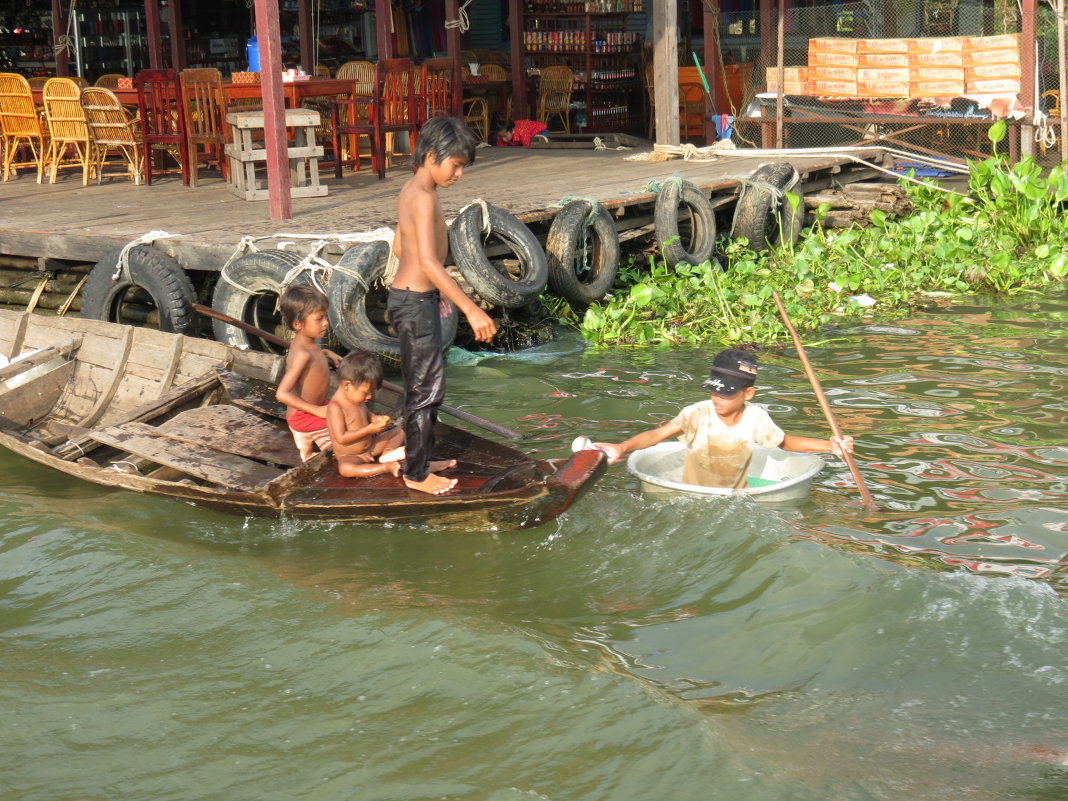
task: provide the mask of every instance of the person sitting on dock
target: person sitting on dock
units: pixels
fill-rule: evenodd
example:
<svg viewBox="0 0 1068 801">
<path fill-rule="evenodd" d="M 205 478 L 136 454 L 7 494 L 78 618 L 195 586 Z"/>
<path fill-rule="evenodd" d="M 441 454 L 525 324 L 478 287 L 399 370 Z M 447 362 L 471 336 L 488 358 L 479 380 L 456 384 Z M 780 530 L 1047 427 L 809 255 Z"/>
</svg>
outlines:
<svg viewBox="0 0 1068 801">
<path fill-rule="evenodd" d="M 387 473 L 397 476 L 400 471 L 400 462 L 404 457 L 404 434 L 400 428 L 389 428 L 391 421 L 390 415 L 372 414 L 368 405 L 382 384 L 383 374 L 381 362 L 374 354 L 355 350 L 345 356 L 338 367 L 338 388 L 327 406 L 326 418 L 338 465 L 338 471 L 343 477 L 361 478 Z"/>
<path fill-rule="evenodd" d="M 327 312 L 329 301 L 323 293 L 309 285 L 294 285 L 285 290 L 280 299 L 280 310 L 284 324 L 296 333 L 286 356 L 286 368 L 275 395 L 276 399 L 287 407 L 286 419 L 302 460 L 307 462 L 314 454 L 314 446 L 323 452 L 332 446 L 326 420 L 330 361 L 336 366 L 341 360 L 337 354 L 320 346 L 317 340 L 326 335 L 328 327 Z"/>
<path fill-rule="evenodd" d="M 614 463 L 631 451 L 647 448 L 676 435 L 688 445 L 681 482 L 701 486 L 739 489 L 746 485 L 753 445 L 799 452 L 830 452 L 840 456 L 844 452 L 853 453 L 853 440 L 851 436 L 823 439 L 784 434 L 763 408 L 749 403 L 755 395 L 755 384 L 758 368 L 756 356 L 731 347 L 720 352 L 714 358 L 710 374 L 702 387 L 710 392 L 710 399 L 686 407 L 672 420 L 655 429 L 641 433 L 619 444 L 593 443 L 608 454 L 610 463 Z"/>
<path fill-rule="evenodd" d="M 547 136 L 550 132 L 544 123 L 532 120 L 519 120 L 515 121 L 502 121 L 497 124 L 495 133 L 491 136 L 490 143 L 497 146 L 520 146 L 529 147 L 535 136 Z"/>
</svg>

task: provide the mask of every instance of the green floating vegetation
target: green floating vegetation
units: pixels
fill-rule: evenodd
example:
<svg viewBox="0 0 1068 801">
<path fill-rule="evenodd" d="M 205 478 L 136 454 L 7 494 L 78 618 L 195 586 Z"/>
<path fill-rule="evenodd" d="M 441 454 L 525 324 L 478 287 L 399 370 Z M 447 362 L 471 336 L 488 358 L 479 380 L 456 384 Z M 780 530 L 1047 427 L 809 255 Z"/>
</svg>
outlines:
<svg viewBox="0 0 1068 801">
<path fill-rule="evenodd" d="M 622 267 L 611 295 L 579 316 L 561 302 L 556 311 L 564 322 L 576 326 L 588 341 L 601 345 L 774 344 L 788 337 L 770 297 L 777 290 L 796 328 L 813 332 L 830 324 L 843 325 L 862 319 L 887 319 L 946 298 L 968 294 L 1033 291 L 1063 281 L 1068 273 L 1068 177 L 1063 164 L 1045 174 L 1031 157 L 1012 165 L 998 154 L 970 165 L 967 196 L 905 182 L 916 211 L 909 217 L 891 218 L 877 209 L 871 213 L 872 226 L 834 230 L 817 225 L 804 232 L 797 243 L 771 252 L 755 253 L 745 239 L 723 241 L 724 267 L 716 263 L 667 265 L 655 257 Z M 990 137 L 996 144 L 1004 134 L 1004 129 L 992 126 Z M 795 208 L 801 198 L 787 193 L 786 198 Z M 816 210 L 818 219 L 827 209 Z"/>
</svg>

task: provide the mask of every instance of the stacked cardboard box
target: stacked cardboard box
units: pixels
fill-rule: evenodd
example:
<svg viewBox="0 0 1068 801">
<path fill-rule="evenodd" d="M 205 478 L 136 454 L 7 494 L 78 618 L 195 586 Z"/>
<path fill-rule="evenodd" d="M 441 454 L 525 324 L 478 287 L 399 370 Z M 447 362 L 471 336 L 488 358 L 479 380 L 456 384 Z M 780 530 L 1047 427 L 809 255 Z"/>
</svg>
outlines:
<svg viewBox="0 0 1068 801">
<path fill-rule="evenodd" d="M 784 67 L 783 94 L 806 95 L 807 91 L 808 67 Z M 774 67 L 766 68 L 766 84 L 768 92 L 778 92 L 778 70 Z"/>
<path fill-rule="evenodd" d="M 910 64 L 910 97 L 934 97 L 957 96 L 964 94 L 963 41 L 960 37 L 915 38 L 908 40 Z"/>
<path fill-rule="evenodd" d="M 863 39 L 858 41 L 858 96 L 870 98 L 889 98 L 904 97 L 908 95 L 909 73 L 908 67 L 907 42 L 903 39 Z"/>
<path fill-rule="evenodd" d="M 968 94 L 1020 93 L 1021 89 L 1021 65 L 1018 33 L 1005 35 L 981 37 L 964 37 L 964 57 L 965 87 Z"/>
<path fill-rule="evenodd" d="M 808 59 L 808 94 L 819 96 L 857 97 L 858 40 L 839 38 L 815 38 L 809 40 Z"/>
</svg>

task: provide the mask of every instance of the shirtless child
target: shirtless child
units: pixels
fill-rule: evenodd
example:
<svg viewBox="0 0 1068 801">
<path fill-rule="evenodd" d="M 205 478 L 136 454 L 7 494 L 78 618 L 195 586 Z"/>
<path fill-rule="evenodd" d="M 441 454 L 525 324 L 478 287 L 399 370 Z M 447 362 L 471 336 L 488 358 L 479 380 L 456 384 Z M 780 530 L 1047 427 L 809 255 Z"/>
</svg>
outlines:
<svg viewBox="0 0 1068 801">
<path fill-rule="evenodd" d="M 489 342 L 497 331 L 493 320 L 469 298 L 445 270 L 443 263 L 449 249 L 445 219 L 437 189 L 453 185 L 462 175 L 464 168 L 475 160 L 476 139 L 463 122 L 455 117 L 434 117 L 420 131 L 412 161 L 416 174 L 406 182 L 398 197 L 398 224 L 393 247 L 400 264 L 388 295 L 388 317 L 400 341 L 401 365 L 405 388 L 405 428 L 406 454 L 402 470 L 403 480 L 409 488 L 433 494 L 443 494 L 454 488 L 457 480 L 435 474 L 429 461 L 434 445 L 434 425 L 445 394 L 444 366 L 441 318 L 453 312 L 453 305 L 465 315 L 477 341 Z"/>
<path fill-rule="evenodd" d="M 329 450 L 331 444 L 325 416 L 329 378 L 329 361 L 338 364 L 341 358 L 331 351 L 321 348 L 317 340 L 327 334 L 328 324 L 327 318 L 328 298 L 314 288 L 305 284 L 288 287 L 280 299 L 280 309 L 283 321 L 296 335 L 290 344 L 286 358 L 286 369 L 276 392 L 276 399 L 287 406 L 286 418 L 302 461 L 308 461 L 314 454 L 313 445 L 321 451 Z"/>
</svg>

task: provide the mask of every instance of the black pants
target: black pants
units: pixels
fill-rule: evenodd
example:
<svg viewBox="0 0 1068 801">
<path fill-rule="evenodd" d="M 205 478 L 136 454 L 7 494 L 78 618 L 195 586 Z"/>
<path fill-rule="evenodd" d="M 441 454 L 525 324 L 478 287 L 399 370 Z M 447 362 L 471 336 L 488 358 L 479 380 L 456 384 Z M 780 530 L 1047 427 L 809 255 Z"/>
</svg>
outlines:
<svg viewBox="0 0 1068 801">
<path fill-rule="evenodd" d="M 440 310 L 440 297 L 437 290 L 422 292 L 399 289 L 390 289 L 387 308 L 390 321 L 400 340 L 401 366 L 405 390 L 405 458 L 402 469 L 405 476 L 413 481 L 422 481 L 428 476 L 428 465 L 434 445 L 434 427 L 437 420 L 437 412 L 444 399 L 445 391 L 444 365 Z"/>
</svg>

